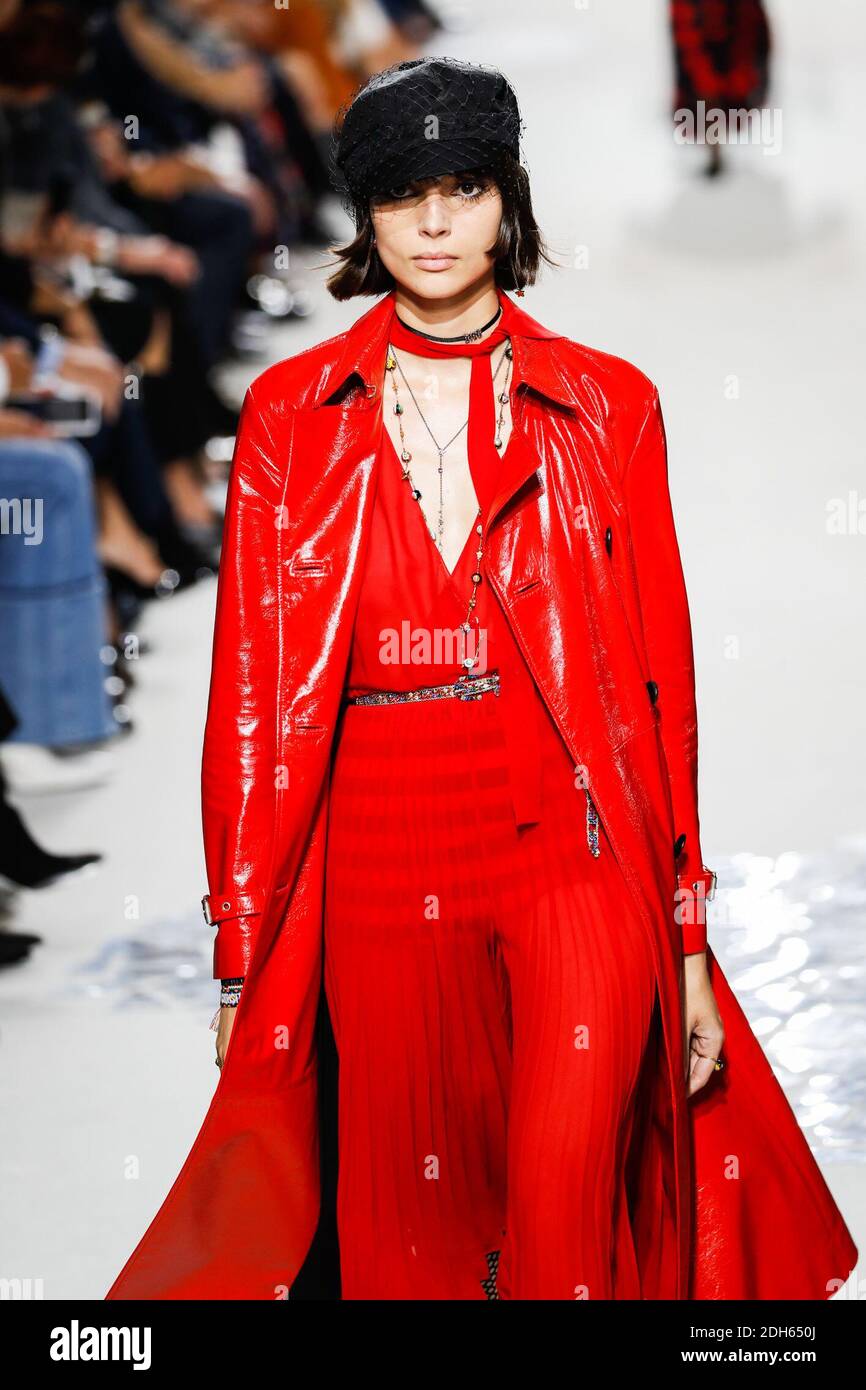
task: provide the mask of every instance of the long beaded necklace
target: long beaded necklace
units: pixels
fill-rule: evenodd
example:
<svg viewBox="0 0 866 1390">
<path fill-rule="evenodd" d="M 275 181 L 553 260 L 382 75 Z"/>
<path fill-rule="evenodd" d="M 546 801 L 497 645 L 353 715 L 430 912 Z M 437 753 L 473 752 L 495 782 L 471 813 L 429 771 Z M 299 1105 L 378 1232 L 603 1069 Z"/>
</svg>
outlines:
<svg viewBox="0 0 866 1390">
<path fill-rule="evenodd" d="M 468 419 L 444 446 L 438 443 L 423 413 L 390 343 L 385 368 L 389 372 L 395 399 L 394 412 L 397 418 L 401 444 L 400 458 L 403 465 L 401 476 L 408 483 L 412 497 L 417 502 L 426 526 L 429 531 L 426 517 L 420 504 L 422 494 L 413 481 L 409 467 L 412 457 L 406 443 L 403 425 L 404 408 L 399 396 L 397 381 L 397 368 L 438 454 L 439 500 L 437 526 L 438 536 L 430 531 L 431 536 L 442 555 L 444 535 L 444 505 L 443 488 L 445 452 L 468 424 Z M 468 647 L 468 639 L 472 630 L 471 621 L 477 602 L 478 587 L 482 581 L 481 567 L 484 545 L 484 530 L 480 519 L 482 514 L 480 505 L 476 514 L 475 529 L 478 539 L 475 555 L 476 559 L 466 617 L 460 626 L 465 638 L 464 647 Z M 497 397 L 499 408 L 494 444 L 497 449 L 502 449 L 502 429 L 505 405 L 509 402 L 508 382 L 512 354 L 511 343 L 507 342 L 493 376 L 494 385 L 504 362 L 508 362 L 505 384 Z M 475 656 L 465 655 L 460 662 L 469 671 L 479 662 L 480 656 L 476 643 Z"/>
</svg>

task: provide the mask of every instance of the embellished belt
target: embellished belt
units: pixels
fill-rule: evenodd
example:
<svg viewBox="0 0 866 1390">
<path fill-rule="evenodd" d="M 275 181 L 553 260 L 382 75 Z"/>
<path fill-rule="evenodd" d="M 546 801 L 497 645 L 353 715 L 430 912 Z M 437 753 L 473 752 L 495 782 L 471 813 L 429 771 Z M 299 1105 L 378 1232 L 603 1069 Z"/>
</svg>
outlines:
<svg viewBox="0 0 866 1390">
<path fill-rule="evenodd" d="M 538 724 L 542 714 L 535 704 L 529 672 L 519 664 L 508 670 L 503 701 L 503 716 L 516 821 L 518 825 L 538 822 L 541 814 L 541 762 Z M 500 672 L 496 670 L 482 675 L 469 672 L 458 677 L 453 683 L 416 688 L 406 691 L 377 691 L 344 697 L 344 703 L 356 705 L 377 705 L 447 698 L 478 699 L 489 690 L 500 696 Z M 596 858 L 599 854 L 599 815 L 589 792 L 585 787 L 586 809 L 586 834 L 589 851 Z"/>
<path fill-rule="evenodd" d="M 455 697 L 462 700 L 479 699 L 485 691 L 492 691 L 499 696 L 499 671 L 483 674 L 468 673 L 460 676 L 453 683 L 417 688 L 405 691 L 378 691 L 346 697 L 345 703 L 359 705 L 375 705 L 407 702 Z"/>
</svg>

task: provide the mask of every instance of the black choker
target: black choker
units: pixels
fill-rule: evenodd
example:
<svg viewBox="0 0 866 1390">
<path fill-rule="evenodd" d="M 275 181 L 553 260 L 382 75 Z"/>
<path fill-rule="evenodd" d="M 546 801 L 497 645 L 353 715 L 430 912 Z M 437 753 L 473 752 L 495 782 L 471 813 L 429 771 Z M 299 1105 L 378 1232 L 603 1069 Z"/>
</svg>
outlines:
<svg viewBox="0 0 866 1390">
<path fill-rule="evenodd" d="M 479 329 L 452 337 L 439 337 L 408 325 L 395 313 L 398 322 L 408 331 L 424 337 L 432 341 L 445 344 L 450 343 L 465 342 L 467 343 L 477 341 L 489 328 L 493 326 L 502 313 L 502 306 L 500 305 L 497 311 L 489 321 Z"/>
</svg>

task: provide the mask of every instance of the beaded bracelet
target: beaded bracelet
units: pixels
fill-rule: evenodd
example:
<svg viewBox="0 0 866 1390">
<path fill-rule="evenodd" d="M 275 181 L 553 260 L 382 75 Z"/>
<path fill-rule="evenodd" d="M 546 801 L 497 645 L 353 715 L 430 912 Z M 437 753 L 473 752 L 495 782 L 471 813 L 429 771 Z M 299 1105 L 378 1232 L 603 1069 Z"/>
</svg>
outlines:
<svg viewBox="0 0 866 1390">
<path fill-rule="evenodd" d="M 221 980 L 220 1007 L 236 1007 L 239 1003 L 244 977 L 234 977 Z"/>
<path fill-rule="evenodd" d="M 221 980 L 220 1005 L 213 1017 L 210 1024 L 210 1031 L 218 1032 L 221 1011 L 222 1007 L 236 1007 L 239 1003 L 241 991 L 244 981 L 244 977 L 235 977 Z"/>
</svg>

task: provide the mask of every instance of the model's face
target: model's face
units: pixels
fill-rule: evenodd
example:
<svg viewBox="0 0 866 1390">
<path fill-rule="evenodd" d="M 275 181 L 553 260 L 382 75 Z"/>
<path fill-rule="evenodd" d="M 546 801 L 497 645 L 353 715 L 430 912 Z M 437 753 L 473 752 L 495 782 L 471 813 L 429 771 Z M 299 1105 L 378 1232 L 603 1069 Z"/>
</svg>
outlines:
<svg viewBox="0 0 866 1390">
<path fill-rule="evenodd" d="M 490 275 L 495 260 L 487 251 L 497 240 L 503 204 L 497 185 L 491 178 L 457 173 L 393 186 L 387 193 L 370 199 L 370 209 L 379 257 L 398 284 L 416 296 L 447 299 Z"/>
</svg>

